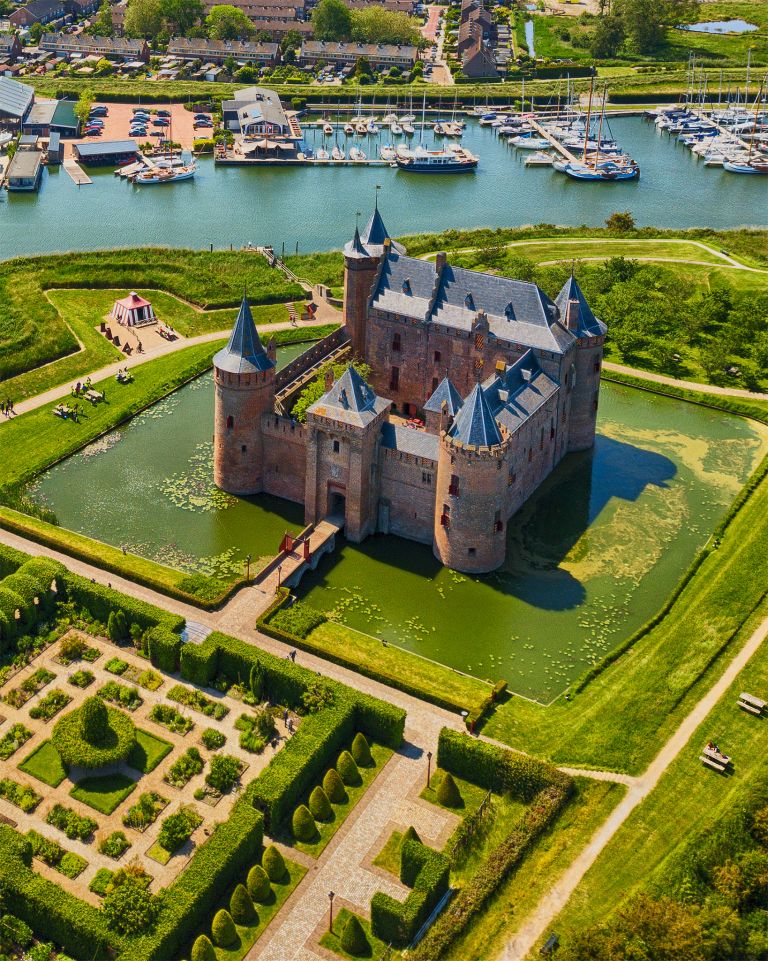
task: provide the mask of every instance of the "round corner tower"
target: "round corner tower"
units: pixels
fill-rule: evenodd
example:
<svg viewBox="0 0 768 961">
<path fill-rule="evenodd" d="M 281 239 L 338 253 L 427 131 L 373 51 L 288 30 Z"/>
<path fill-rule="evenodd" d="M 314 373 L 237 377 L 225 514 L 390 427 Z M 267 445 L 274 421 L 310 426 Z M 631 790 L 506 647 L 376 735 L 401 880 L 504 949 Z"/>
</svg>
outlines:
<svg viewBox="0 0 768 961">
<path fill-rule="evenodd" d="M 500 430 L 486 406 L 489 429 L 484 437 L 478 436 L 476 416 L 471 430 L 467 430 L 471 416 L 463 416 L 476 394 L 483 394 L 479 385 L 462 408 L 449 431 L 441 433 L 437 468 L 433 552 L 443 565 L 461 572 L 479 574 L 492 572 L 503 564 L 506 554 L 506 512 L 508 464 L 512 440 Z"/>
<path fill-rule="evenodd" d="M 247 301 L 244 299 L 228 345 L 216 354 L 213 361 L 215 402 L 214 409 L 214 484 L 231 494 L 241 495 L 257 493 L 263 489 L 263 441 L 261 425 L 262 415 L 273 410 L 275 394 L 275 357 L 265 351 L 258 336 Z"/>
</svg>

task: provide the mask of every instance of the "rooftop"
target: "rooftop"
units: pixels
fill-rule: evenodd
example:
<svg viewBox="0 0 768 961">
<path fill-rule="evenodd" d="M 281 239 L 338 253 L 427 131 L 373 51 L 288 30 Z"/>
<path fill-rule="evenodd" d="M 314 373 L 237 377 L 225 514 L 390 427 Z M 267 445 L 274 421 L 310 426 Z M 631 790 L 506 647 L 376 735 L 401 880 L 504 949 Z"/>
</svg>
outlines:
<svg viewBox="0 0 768 961">
<path fill-rule="evenodd" d="M 267 370 L 275 366 L 274 362 L 266 353 L 258 334 L 247 299 L 244 295 L 228 344 L 214 356 L 213 363 L 216 368 L 225 372 L 241 374 Z"/>
<path fill-rule="evenodd" d="M 17 118 L 22 118 L 28 110 L 34 99 L 34 89 L 30 86 L 21 83 L 8 77 L 0 76 L 0 113 L 4 113 Z"/>
<path fill-rule="evenodd" d="M 390 402 L 376 394 L 372 388 L 367 384 L 353 366 L 349 365 L 344 373 L 321 398 L 309 408 L 309 412 L 321 416 L 329 416 L 336 420 L 356 426 L 364 427 L 390 406 Z"/>
<path fill-rule="evenodd" d="M 476 384 L 456 416 L 453 423 L 447 433 L 454 440 L 460 442 L 465 446 L 486 447 L 496 446 L 502 443 L 502 435 L 488 404 L 481 384 Z"/>
<path fill-rule="evenodd" d="M 139 149 L 137 142 L 134 140 L 123 140 L 121 141 L 87 142 L 79 143 L 75 143 L 74 147 L 81 158 L 88 158 L 127 154 L 134 153 L 138 153 Z"/>
</svg>

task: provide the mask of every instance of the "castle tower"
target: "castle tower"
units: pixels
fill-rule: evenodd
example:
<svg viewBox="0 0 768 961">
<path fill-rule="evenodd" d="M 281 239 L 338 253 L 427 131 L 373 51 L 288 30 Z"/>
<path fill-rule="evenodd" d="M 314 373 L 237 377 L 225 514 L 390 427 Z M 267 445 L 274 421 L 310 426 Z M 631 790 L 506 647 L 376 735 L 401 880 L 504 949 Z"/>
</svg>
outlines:
<svg viewBox="0 0 768 961">
<path fill-rule="evenodd" d="M 570 374 L 572 391 L 568 429 L 568 452 L 589 449 L 594 445 L 604 344 L 607 326 L 595 317 L 573 275 L 572 274 L 556 298 L 561 323 L 576 336 L 577 340 L 573 363 Z"/>
<path fill-rule="evenodd" d="M 369 299 L 376 279 L 382 255 L 393 248 L 402 254 L 405 248 L 391 240 L 376 203 L 374 211 L 368 223 L 361 234 L 356 227 L 353 239 L 344 247 L 344 293 L 343 322 L 351 338 L 353 355 L 362 359 L 366 358 L 367 341 L 366 337 Z"/>
<path fill-rule="evenodd" d="M 506 529 L 505 504 L 508 472 L 507 463 L 511 441 L 503 435 L 489 407 L 481 385 L 477 384 L 456 415 L 450 428 L 441 434 L 437 470 L 433 552 L 443 565 L 467 573 L 486 573 L 496 569 L 504 562 L 506 551 Z"/>
<path fill-rule="evenodd" d="M 263 489 L 263 443 L 261 429 L 262 413 L 273 411 L 275 394 L 275 365 L 274 350 L 271 344 L 269 353 L 265 351 L 258 335 L 248 303 L 244 296 L 228 345 L 218 352 L 213 359 L 215 398 L 214 429 L 214 481 L 217 486 L 230 493 L 240 495 L 258 493 Z"/>
</svg>

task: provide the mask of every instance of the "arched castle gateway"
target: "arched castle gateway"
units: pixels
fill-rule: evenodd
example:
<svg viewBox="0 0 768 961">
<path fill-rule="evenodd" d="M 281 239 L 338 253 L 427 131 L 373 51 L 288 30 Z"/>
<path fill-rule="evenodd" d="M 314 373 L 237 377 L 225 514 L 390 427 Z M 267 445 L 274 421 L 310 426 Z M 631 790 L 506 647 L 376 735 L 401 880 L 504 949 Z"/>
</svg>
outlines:
<svg viewBox="0 0 768 961">
<path fill-rule="evenodd" d="M 343 516 L 347 537 L 356 543 L 378 530 L 432 545 L 435 556 L 445 565 L 463 572 L 486 573 L 502 565 L 506 553 L 506 524 L 566 454 L 593 446 L 606 326 L 595 317 L 572 276 L 553 303 L 536 285 L 450 266 L 444 253 L 432 261 L 411 258 L 389 236 L 377 208 L 362 234 L 357 231 L 344 250 L 344 323 L 353 356 L 364 359 L 373 371 L 369 385 L 350 367 L 309 410 L 305 426 L 276 411 L 276 390 L 288 390 L 297 370 L 275 374 L 274 347 L 263 348 L 245 298 L 228 345 L 214 357 L 215 403 L 214 469 L 216 485 L 235 494 L 266 492 L 304 504 L 306 523 L 317 523 L 328 515 Z"/>
</svg>

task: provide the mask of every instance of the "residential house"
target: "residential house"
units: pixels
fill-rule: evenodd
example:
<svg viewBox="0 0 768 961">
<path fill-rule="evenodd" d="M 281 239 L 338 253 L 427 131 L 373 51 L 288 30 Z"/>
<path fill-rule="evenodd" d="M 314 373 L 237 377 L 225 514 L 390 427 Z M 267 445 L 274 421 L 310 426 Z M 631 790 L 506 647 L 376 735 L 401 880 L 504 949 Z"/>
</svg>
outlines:
<svg viewBox="0 0 768 961">
<path fill-rule="evenodd" d="M 222 63 L 232 56 L 236 63 L 263 66 L 274 66 L 279 60 L 279 45 L 273 42 L 227 41 L 177 37 L 170 40 L 167 50 L 168 54 L 180 60 L 190 61 L 199 60 L 212 63 Z"/>
<path fill-rule="evenodd" d="M 418 49 L 413 45 L 371 44 L 344 42 L 331 42 L 311 40 L 302 44 L 299 60 L 302 65 L 313 66 L 320 62 L 337 67 L 354 65 L 361 58 L 366 58 L 374 69 L 383 69 L 395 66 L 401 69 L 412 69 L 418 57 Z"/>
</svg>

